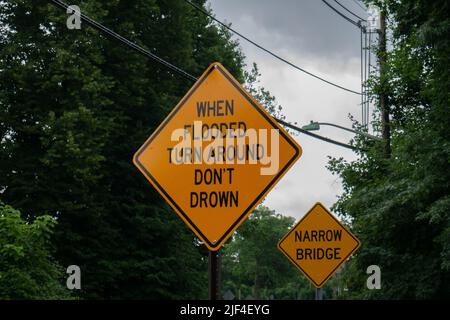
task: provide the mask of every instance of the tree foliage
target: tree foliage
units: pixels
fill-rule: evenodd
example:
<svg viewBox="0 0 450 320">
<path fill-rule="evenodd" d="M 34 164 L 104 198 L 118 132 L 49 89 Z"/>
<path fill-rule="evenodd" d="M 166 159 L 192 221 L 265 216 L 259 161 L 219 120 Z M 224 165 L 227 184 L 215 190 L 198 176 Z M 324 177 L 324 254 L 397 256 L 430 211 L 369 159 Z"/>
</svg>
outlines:
<svg viewBox="0 0 450 320">
<path fill-rule="evenodd" d="M 82 23 L 81 30 L 66 29 L 67 14 L 45 1 L 17 0 L 0 3 L 0 172 L 0 198 L 20 210 L 29 222 L 44 212 L 58 219 L 53 240 L 57 248 L 56 256 L 63 266 L 78 264 L 82 274 L 81 298 L 207 298 L 206 259 L 200 253 L 194 236 L 134 167 L 131 160 L 134 153 L 193 84 L 150 60 L 109 39 Z M 243 56 L 228 32 L 213 25 L 209 19 L 182 1 L 174 0 L 105 1 L 88 0 L 70 2 L 80 6 L 82 12 L 165 59 L 197 76 L 212 62 L 219 61 L 242 82 Z M 197 0 L 197 4 L 204 5 L 204 0 Z"/>
<path fill-rule="evenodd" d="M 392 155 L 387 159 L 382 150 L 382 143 L 373 144 L 361 138 L 356 139 L 357 145 L 366 147 L 370 151 L 360 153 L 359 160 L 349 163 L 339 159 L 331 159 L 330 169 L 343 178 L 344 193 L 334 207 L 339 212 L 352 220 L 354 230 L 362 241 L 362 247 L 346 273 L 349 289 L 348 297 L 398 299 L 407 298 L 412 299 L 449 297 L 450 285 L 450 136 L 448 128 L 450 121 L 449 94 L 449 81 L 450 55 L 449 44 L 450 34 L 449 1 L 433 1 L 415 0 L 411 1 L 385 1 L 380 3 L 388 15 L 392 32 L 392 48 L 387 55 L 387 71 L 382 78 L 376 76 L 371 84 L 373 94 L 386 93 L 391 114 Z M 366 268 L 373 264 L 380 265 L 382 284 L 381 290 L 366 290 Z M 374 120 L 375 129 L 380 127 L 380 122 Z"/>
<path fill-rule="evenodd" d="M 300 272 L 278 249 L 276 245 L 281 238 L 286 234 L 294 222 L 293 218 L 280 215 L 266 207 L 260 205 L 234 234 L 232 240 L 227 243 L 222 251 L 222 276 L 223 294 L 229 289 L 237 299 L 243 299 L 250 297 L 257 299 L 314 299 L 314 288 Z"/>
<path fill-rule="evenodd" d="M 0 299 L 62 299 L 70 297 L 69 292 L 65 287 L 64 275 L 62 267 L 55 262 L 51 254 L 52 249 L 50 238 L 56 224 L 55 219 L 47 215 L 40 216 L 31 223 L 27 223 L 22 219 L 19 211 L 0 202 Z"/>
</svg>

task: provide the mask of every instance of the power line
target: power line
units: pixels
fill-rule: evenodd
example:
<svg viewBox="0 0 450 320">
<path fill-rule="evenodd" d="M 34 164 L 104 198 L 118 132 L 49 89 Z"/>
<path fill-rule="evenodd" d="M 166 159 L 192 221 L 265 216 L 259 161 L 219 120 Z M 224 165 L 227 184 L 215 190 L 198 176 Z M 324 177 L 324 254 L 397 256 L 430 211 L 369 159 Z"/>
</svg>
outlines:
<svg viewBox="0 0 450 320">
<path fill-rule="evenodd" d="M 95 29 L 100 31 L 125 44 L 132 48 L 136 51 L 156 61 L 162 65 L 181 75 L 187 79 L 191 80 L 196 81 L 196 77 L 195 77 L 170 63 L 147 50 L 123 37 L 111 30 L 105 27 L 101 24 L 93 20 L 80 12 L 80 17 L 82 21 L 83 21 Z M 56 5 L 66 10 L 69 6 L 65 3 L 61 1 L 57 0 L 50 0 Z"/>
<path fill-rule="evenodd" d="M 368 73 L 369 81 L 371 78 L 371 73 L 372 75 L 371 66 L 372 46 L 372 33 L 370 32 L 368 32 L 369 41 L 368 50 Z M 371 98 L 370 100 L 371 94 L 371 93 L 369 90 L 368 97 L 368 108 L 367 119 L 367 123 L 369 123 L 370 115 L 370 106 Z"/>
<path fill-rule="evenodd" d="M 360 29 L 360 67 L 361 87 L 361 91 L 363 94 L 363 87 L 364 83 L 363 74 L 363 29 Z M 364 96 L 362 93 L 361 98 L 361 122 L 364 126 Z"/>
<path fill-rule="evenodd" d="M 359 7 L 365 11 L 368 10 L 362 6 L 359 1 L 355 0 L 352 1 L 357 4 Z"/>
<path fill-rule="evenodd" d="M 106 27 L 87 16 L 80 13 L 80 18 L 90 26 L 103 33 L 113 38 L 122 43 L 139 53 L 143 55 L 156 61 L 162 65 L 168 68 L 174 72 L 188 79 L 196 82 L 198 78 L 177 67 L 145 49 L 123 37 Z M 309 132 L 278 118 L 272 117 L 276 121 L 281 124 L 292 129 L 318 139 L 340 146 L 353 150 L 360 150 L 353 146 L 343 143 Z M 57 6 L 66 10 L 69 6 L 63 2 L 58 0 L 50 0 L 53 4 Z"/>
<path fill-rule="evenodd" d="M 279 60 L 287 64 L 296 69 L 324 82 L 341 89 L 352 93 L 360 95 L 361 93 L 344 87 L 316 75 L 306 70 L 283 58 L 250 39 L 219 20 L 209 13 L 202 8 L 188 0 L 183 0 L 197 10 L 210 18 L 227 29 L 253 45 L 274 57 Z"/>
<path fill-rule="evenodd" d="M 367 81 L 368 77 L 367 72 L 367 60 L 368 62 L 367 55 L 368 51 L 367 46 L 367 34 L 365 31 L 364 36 L 365 34 L 364 41 L 364 94 L 365 106 L 364 104 L 365 111 L 364 115 L 365 119 L 365 127 L 368 128 L 368 121 L 367 116 L 369 107 L 368 103 L 367 88 Z"/>
<path fill-rule="evenodd" d="M 338 0 L 334 0 L 334 2 L 347 12 L 359 19 L 358 21 L 354 21 L 331 5 L 325 0 L 321 1 L 336 13 L 347 21 L 356 26 L 360 29 L 361 41 L 361 57 L 360 63 L 361 71 L 360 69 L 361 81 L 361 122 L 364 127 L 368 128 L 369 118 L 369 114 L 370 102 L 367 91 L 368 91 L 367 84 L 368 77 L 367 68 L 367 55 L 368 51 L 367 46 L 367 28 L 361 23 L 367 19 L 365 19 L 357 15 L 342 4 Z M 364 35 L 364 48 L 363 45 L 363 33 Z M 369 60 L 370 58 L 370 50 L 369 52 Z"/>
<path fill-rule="evenodd" d="M 357 15 L 351 11 L 346 7 L 339 2 L 340 1 L 334 0 L 336 3 L 346 11 L 354 16 L 360 20 L 364 21 L 367 20 Z"/>
<path fill-rule="evenodd" d="M 365 87 L 364 94 L 365 92 L 366 107 L 365 105 L 366 111 L 366 115 L 365 113 L 366 119 L 366 127 L 368 130 L 369 122 L 369 112 L 370 104 L 368 92 L 368 80 L 370 75 L 368 73 L 368 57 L 370 54 L 370 50 L 368 46 L 369 44 L 367 31 L 365 34 Z"/>
<path fill-rule="evenodd" d="M 323 3 L 326 4 L 326 5 L 340 16 L 352 24 L 359 28 L 361 28 L 362 27 L 360 22 L 359 21 L 357 22 L 349 18 L 343 14 L 335 8 L 329 4 L 326 0 L 322 0 Z"/>
</svg>

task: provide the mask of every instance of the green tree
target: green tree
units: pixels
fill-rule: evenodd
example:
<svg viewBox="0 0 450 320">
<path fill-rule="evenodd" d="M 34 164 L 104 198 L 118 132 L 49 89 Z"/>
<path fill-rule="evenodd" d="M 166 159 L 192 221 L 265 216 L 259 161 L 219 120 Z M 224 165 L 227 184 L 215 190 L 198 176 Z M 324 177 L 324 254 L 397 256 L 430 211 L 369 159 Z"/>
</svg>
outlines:
<svg viewBox="0 0 450 320">
<path fill-rule="evenodd" d="M 199 252 L 199 246 L 194 236 L 132 164 L 133 154 L 193 84 L 168 71 L 156 63 L 105 37 L 83 23 L 80 30 L 66 29 L 67 14 L 44 0 L 0 2 L 0 182 L 1 199 L 19 209 L 29 222 L 43 211 L 58 219 L 54 237 L 58 259 L 63 265 L 78 264 L 82 273 L 82 298 L 205 298 L 207 294 L 206 259 Z M 71 2 L 80 6 L 81 11 L 165 59 L 197 76 L 213 61 L 219 61 L 242 81 L 243 56 L 228 32 L 213 25 L 209 19 L 179 0 L 139 0 L 132 3 L 124 0 L 104 1 L 89 0 Z M 199 0 L 198 4 L 203 6 L 205 1 Z"/>
<path fill-rule="evenodd" d="M 271 115 L 280 119 L 285 120 L 285 116 L 282 111 L 282 106 L 278 104 L 276 98 L 266 89 L 260 85 L 260 79 L 261 73 L 260 73 L 256 63 L 253 63 L 251 71 L 245 71 L 244 74 L 245 83 L 244 87 Z"/>
<path fill-rule="evenodd" d="M 359 160 L 349 163 L 339 159 L 331 159 L 330 169 L 342 176 L 344 188 L 344 193 L 335 205 L 336 210 L 350 219 L 357 235 L 363 245 L 345 274 L 349 289 L 349 298 L 424 299 L 449 297 L 450 289 L 450 134 L 447 126 L 450 122 L 449 89 L 450 50 L 449 45 L 450 34 L 449 1 L 432 1 L 416 0 L 412 1 L 390 1 L 378 2 L 388 14 L 392 32 L 391 49 L 387 55 L 387 71 L 382 79 L 375 77 L 371 85 L 374 94 L 386 93 L 391 114 L 392 154 L 387 160 L 382 150 L 382 143 L 374 145 L 363 139 L 357 139 L 355 144 L 366 147 L 369 152 L 361 152 Z M 381 266 L 382 290 L 367 290 L 365 269 L 372 264 Z M 379 121 L 374 120 L 375 129 L 380 126 Z"/>
<path fill-rule="evenodd" d="M 230 289 L 237 298 L 245 299 L 248 295 L 258 299 L 314 299 L 314 288 L 300 272 L 277 248 L 277 243 L 292 226 L 295 220 L 291 217 L 286 217 L 276 213 L 268 208 L 260 205 L 233 235 L 232 240 L 227 243 L 222 250 L 222 294 Z"/>
<path fill-rule="evenodd" d="M 0 299 L 59 299 L 70 298 L 69 290 L 65 286 L 65 279 L 63 269 L 52 257 L 52 250 L 50 238 L 56 224 L 56 220 L 48 215 L 43 215 L 34 220 L 31 224 L 22 219 L 19 211 L 11 207 L 0 202 Z"/>
</svg>

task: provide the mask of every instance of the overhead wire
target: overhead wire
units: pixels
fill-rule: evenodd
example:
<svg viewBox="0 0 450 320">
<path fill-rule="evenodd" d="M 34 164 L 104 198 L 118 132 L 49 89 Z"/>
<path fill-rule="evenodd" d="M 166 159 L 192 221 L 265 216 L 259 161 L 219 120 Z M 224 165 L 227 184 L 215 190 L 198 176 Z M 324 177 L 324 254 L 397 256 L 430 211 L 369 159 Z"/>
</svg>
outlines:
<svg viewBox="0 0 450 320">
<path fill-rule="evenodd" d="M 162 65 L 186 78 L 186 79 L 195 81 L 196 77 L 193 76 L 181 69 L 147 50 L 136 44 L 137 43 L 132 42 L 111 30 L 105 27 L 101 24 L 80 12 L 80 19 L 95 29 L 100 31 L 125 44 L 132 48 L 136 51 L 156 61 Z M 70 6 L 59 0 L 50 0 L 54 4 L 66 10 Z"/>
<path fill-rule="evenodd" d="M 370 106 L 370 100 L 368 90 L 368 81 L 370 77 L 371 68 L 371 61 L 370 63 L 371 55 L 371 30 L 368 31 L 366 26 L 362 24 L 366 19 L 361 17 L 350 10 L 340 2 L 337 0 L 333 1 L 343 9 L 360 20 L 356 22 L 348 17 L 331 5 L 325 0 L 321 1 L 340 16 L 349 22 L 359 27 L 361 31 L 361 62 L 360 60 L 361 66 L 361 123 L 363 127 L 368 128 L 369 124 Z M 357 3 L 362 10 L 367 11 L 361 6 Z"/>
<path fill-rule="evenodd" d="M 367 65 L 368 57 L 368 53 L 370 58 L 370 52 L 368 52 L 367 44 L 368 40 L 367 29 L 365 24 L 363 24 L 366 20 L 350 10 L 340 2 L 338 0 L 334 0 L 334 2 L 347 12 L 360 20 L 355 21 L 344 14 L 338 10 L 327 1 L 323 0 L 321 1 L 341 17 L 352 24 L 356 26 L 360 29 L 360 44 L 361 48 L 360 57 L 360 65 L 361 87 L 361 123 L 363 127 L 368 127 L 369 119 L 369 106 L 368 87 L 367 83 L 368 79 L 368 67 L 370 71 L 370 69 Z"/>
<path fill-rule="evenodd" d="M 361 87 L 361 93 L 363 93 L 363 85 L 364 81 L 363 74 L 363 29 L 360 29 L 360 67 Z M 365 95 L 361 94 L 361 122 L 363 126 L 364 124 L 364 96 Z"/>
<path fill-rule="evenodd" d="M 323 0 L 321 1 L 325 4 L 336 13 L 344 19 L 354 25 L 359 28 L 363 27 L 362 26 L 360 21 L 355 21 L 351 19 L 342 13 L 331 5 L 325 0 Z"/>
<path fill-rule="evenodd" d="M 353 2 L 357 4 L 359 7 L 365 11 L 366 11 L 366 7 L 365 9 L 361 4 L 360 1 L 356 0 L 353 0 Z"/>
<path fill-rule="evenodd" d="M 365 32 L 364 35 L 364 98 L 365 102 L 364 109 L 365 107 L 364 114 L 364 124 L 367 129 L 368 124 L 367 121 L 368 104 L 367 93 L 367 80 L 368 76 L 367 73 L 367 55 L 368 51 L 367 48 L 367 32 Z"/>
<path fill-rule="evenodd" d="M 316 75 L 293 63 L 273 52 L 252 40 L 247 37 L 229 26 L 213 16 L 213 15 L 206 11 L 201 7 L 195 4 L 188 0 L 183 0 L 197 10 L 222 26 L 258 48 L 274 57 L 279 60 L 300 71 L 306 74 L 324 82 L 328 84 L 346 91 L 349 92 L 360 95 L 362 93 L 347 88 L 332 82 L 328 80 Z"/>
<path fill-rule="evenodd" d="M 81 13 L 80 14 L 80 18 L 90 26 L 106 35 L 111 37 L 124 44 L 139 53 L 147 57 L 152 59 L 176 73 L 191 81 L 197 81 L 198 78 L 152 53 L 138 45 L 118 34 L 87 16 Z M 272 116 L 273 119 L 282 125 L 304 134 L 326 142 L 330 143 L 353 150 L 362 150 L 362 149 L 325 137 L 309 132 L 283 120 Z M 50 2 L 57 6 L 66 10 L 70 6 L 59 0 L 50 0 Z"/>
<path fill-rule="evenodd" d="M 339 1 L 335 0 L 333 1 L 335 2 L 342 8 L 349 13 L 357 18 L 362 21 L 365 21 L 366 19 L 361 17 L 357 15 L 342 4 Z"/>
<path fill-rule="evenodd" d="M 370 79 L 371 75 L 371 59 L 372 41 L 371 32 L 369 32 L 368 37 L 369 37 L 368 44 L 369 42 L 368 49 L 368 79 Z M 368 106 L 367 119 L 367 123 L 369 123 L 370 115 L 370 95 L 368 98 Z"/>
<path fill-rule="evenodd" d="M 369 62 L 368 64 L 370 53 L 370 49 L 369 36 L 367 32 L 366 34 L 367 42 L 366 49 L 367 55 L 365 65 L 366 63 L 366 74 L 365 87 L 366 107 L 366 127 L 368 127 L 369 123 L 369 93 L 368 91 L 369 85 L 368 83 L 370 75 L 369 72 Z"/>
</svg>

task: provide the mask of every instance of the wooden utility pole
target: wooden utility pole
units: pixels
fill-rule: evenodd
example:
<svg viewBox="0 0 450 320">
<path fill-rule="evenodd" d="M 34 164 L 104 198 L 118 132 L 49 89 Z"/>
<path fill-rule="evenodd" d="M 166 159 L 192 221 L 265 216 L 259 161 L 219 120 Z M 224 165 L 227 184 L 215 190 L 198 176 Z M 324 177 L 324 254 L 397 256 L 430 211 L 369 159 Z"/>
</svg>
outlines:
<svg viewBox="0 0 450 320">
<path fill-rule="evenodd" d="M 390 112 L 386 90 L 386 58 L 387 54 L 386 47 L 386 20 L 385 11 L 381 7 L 380 14 L 379 46 L 378 55 L 379 64 L 380 68 L 381 90 L 379 97 L 379 100 L 381 112 L 381 121 L 382 137 L 384 141 L 384 153 L 386 158 L 390 158 L 391 154 L 390 127 L 390 122 L 389 118 Z"/>
</svg>

